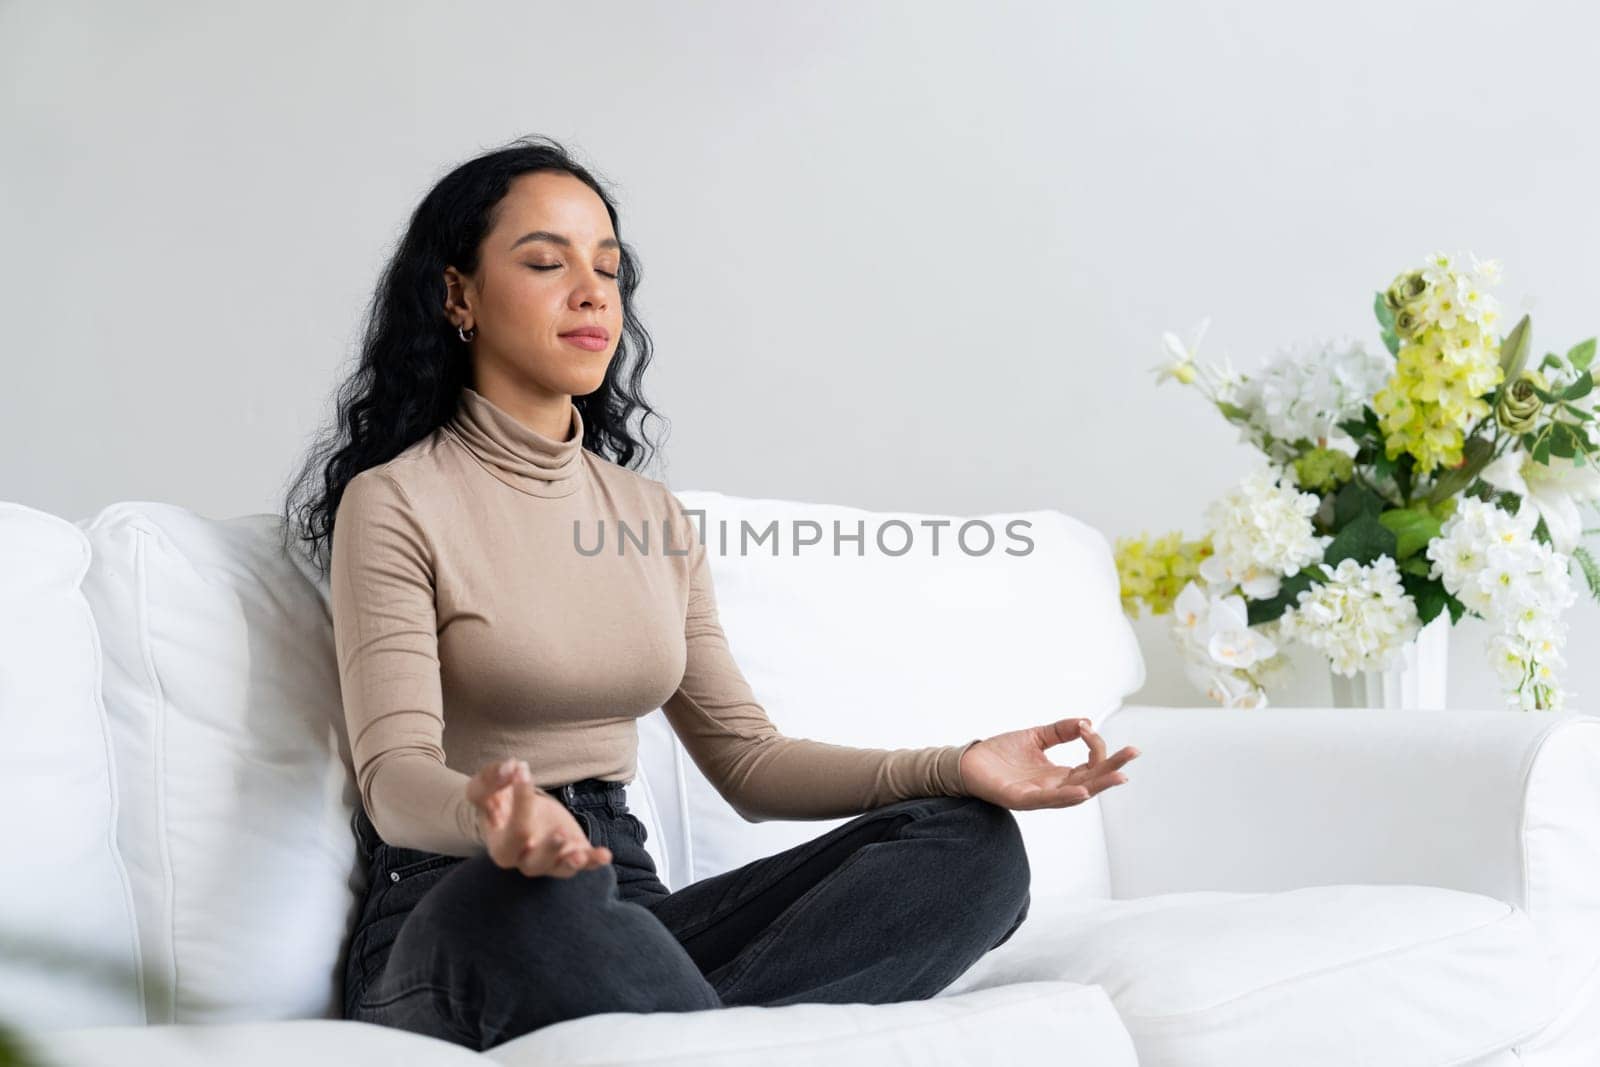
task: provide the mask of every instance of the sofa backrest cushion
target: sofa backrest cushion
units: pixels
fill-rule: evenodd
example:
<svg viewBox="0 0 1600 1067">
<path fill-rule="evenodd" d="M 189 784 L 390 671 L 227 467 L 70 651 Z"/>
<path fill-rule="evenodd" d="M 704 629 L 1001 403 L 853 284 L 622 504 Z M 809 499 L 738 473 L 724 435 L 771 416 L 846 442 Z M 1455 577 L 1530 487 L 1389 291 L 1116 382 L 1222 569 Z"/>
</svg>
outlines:
<svg viewBox="0 0 1600 1067">
<path fill-rule="evenodd" d="M 145 969 L 166 992 L 147 1003 L 150 1023 L 180 1023 L 337 1016 L 341 1003 L 341 956 L 366 874 L 358 864 L 349 820 L 356 797 L 344 740 L 330 620 L 319 593 L 280 548 L 276 518 L 267 514 L 217 521 L 165 503 L 115 503 L 81 524 L 94 553 L 83 587 L 97 617 L 105 654 L 103 686 L 121 775 L 119 841 L 133 879 Z"/>
<path fill-rule="evenodd" d="M 0 1023 L 41 1028 L 139 1024 L 145 1021 L 133 898 L 114 830 L 117 811 L 116 769 L 100 687 L 100 647 L 93 616 L 79 586 L 90 563 L 90 547 L 82 532 L 64 519 L 16 503 L 0 502 L 0 785 L 0 849 L 5 857 L 0 883 Z"/>
<path fill-rule="evenodd" d="M 731 651 L 756 696 L 781 733 L 839 744 L 887 748 L 952 744 L 1074 716 L 1102 719 L 1143 684 L 1145 672 L 1136 637 L 1120 606 L 1118 578 L 1110 548 L 1099 531 L 1056 510 L 965 516 L 869 511 L 845 506 L 735 497 L 707 490 L 676 493 L 684 508 L 706 512 L 699 526 L 708 550 L 719 614 Z M 846 819 L 744 822 L 679 750 L 673 753 L 684 781 L 689 877 L 702 879 L 816 836 Z M 1109 896 L 1109 878 L 1097 800 L 1079 806 L 1016 812 L 1027 843 L 1035 886 L 1065 895 Z M 1085 747 L 1076 741 L 1046 752 L 1063 766 L 1085 761 Z M 796 548 L 796 540 L 820 533 L 820 542 Z"/>
</svg>

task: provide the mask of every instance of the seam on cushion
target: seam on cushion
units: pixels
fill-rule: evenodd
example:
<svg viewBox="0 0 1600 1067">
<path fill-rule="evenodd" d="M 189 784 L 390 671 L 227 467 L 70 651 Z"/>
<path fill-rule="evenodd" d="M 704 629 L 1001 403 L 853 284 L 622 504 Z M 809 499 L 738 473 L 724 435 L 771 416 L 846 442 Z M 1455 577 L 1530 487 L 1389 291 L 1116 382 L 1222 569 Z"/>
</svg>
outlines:
<svg viewBox="0 0 1600 1067">
<path fill-rule="evenodd" d="M 1541 735 L 1523 772 L 1520 801 L 1520 813 L 1518 825 L 1518 851 L 1521 863 L 1522 897 L 1525 904 L 1531 906 L 1531 883 L 1527 842 L 1528 838 L 1529 796 L 1533 773 L 1544 748 L 1552 736 L 1568 729 L 1584 725 L 1594 726 L 1595 722 L 1588 717 L 1557 722 Z"/>
<path fill-rule="evenodd" d="M 681 745 L 669 722 L 668 734 L 677 789 L 676 804 L 678 809 L 679 827 L 678 837 L 682 847 L 685 869 L 681 888 L 698 880 L 693 841 L 693 828 L 690 822 L 690 812 L 688 798 L 688 786 L 683 765 L 683 753 Z"/>
<path fill-rule="evenodd" d="M 1519 910 L 1513 905 L 1498 901 L 1506 908 L 1505 913 L 1476 927 L 1447 933 L 1426 941 L 1409 944 L 1364 957 L 1358 961 L 1347 961 L 1285 977 L 1206 1006 L 1188 1011 L 1158 1015 L 1132 1015 L 1122 1012 L 1122 1018 L 1158 1023 L 1201 1015 L 1270 990 L 1348 968 L 1355 962 L 1362 964 L 1414 951 L 1454 939 L 1475 934 L 1504 922 Z"/>
<path fill-rule="evenodd" d="M 129 934 L 139 1015 L 149 1022 L 149 1002 L 137 903 L 118 838 L 118 827 L 120 820 L 120 797 L 118 769 L 109 715 L 104 700 L 104 651 L 99 629 L 99 622 L 82 588 L 82 581 L 93 559 L 93 548 L 84 532 L 75 526 L 84 552 L 84 560 L 73 590 L 82 615 L 88 622 L 94 658 L 93 675 L 93 696 L 106 763 L 110 806 L 108 841 L 129 923 Z"/>
<path fill-rule="evenodd" d="M 176 944 L 175 879 L 167 827 L 166 767 L 167 747 L 167 701 L 155 663 L 148 625 L 149 608 L 148 591 L 147 534 L 140 524 L 129 526 L 134 532 L 138 633 L 141 658 L 154 696 L 155 708 L 155 737 L 152 745 L 157 839 L 165 890 L 163 908 L 167 939 L 168 968 L 172 978 L 169 1000 L 171 1021 L 178 1022 L 179 970 Z"/>
<path fill-rule="evenodd" d="M 768 1050 L 821 1049 L 833 1045 L 916 1030 L 920 1031 L 949 1022 L 965 1023 L 1001 1011 L 1008 1011 L 1061 996 L 1066 990 L 1058 988 L 1045 991 L 1026 999 L 1012 999 L 1000 1004 L 963 1013 L 957 1016 L 935 1020 L 922 1019 L 804 1041 L 782 1040 L 773 1043 L 676 1054 L 666 1058 L 648 1059 L 631 1056 L 625 1059 L 580 1061 L 579 1067 L 628 1067 L 642 1064 L 655 1065 L 690 1064 L 702 1062 L 709 1057 L 739 1054 L 754 1055 Z M 1093 989 L 1109 1002 L 1109 997 L 1102 986 L 1061 981 L 1051 983 L 1071 989 Z M 1132 1041 L 1124 1027 L 1121 1034 Z M 1111 1004 L 1111 1011 L 1115 1016 L 1115 1005 Z"/>
</svg>

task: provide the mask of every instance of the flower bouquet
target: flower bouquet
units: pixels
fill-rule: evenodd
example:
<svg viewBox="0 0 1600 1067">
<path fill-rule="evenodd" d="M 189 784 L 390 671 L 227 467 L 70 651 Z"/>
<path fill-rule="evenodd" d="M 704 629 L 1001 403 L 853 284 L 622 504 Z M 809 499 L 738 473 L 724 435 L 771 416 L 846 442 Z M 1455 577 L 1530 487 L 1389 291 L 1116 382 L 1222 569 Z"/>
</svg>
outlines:
<svg viewBox="0 0 1600 1067">
<path fill-rule="evenodd" d="M 1600 601 L 1600 567 L 1584 545 L 1580 506 L 1600 501 L 1592 337 L 1530 368 L 1531 322 L 1526 315 L 1501 337 L 1497 261 L 1436 254 L 1376 294 L 1374 308 L 1385 353 L 1346 337 L 1285 350 L 1254 375 L 1199 361 L 1196 353 L 1210 320 L 1199 323 L 1187 344 L 1165 333 L 1168 358 L 1155 368 L 1158 384 L 1170 380 L 1198 388 L 1265 460 L 1206 510 L 1203 537 L 1117 538 L 1115 549 L 1125 612 L 1170 614 L 1187 676 L 1214 700 L 1228 706 L 1265 707 L 1267 690 L 1288 667 L 1282 647 L 1293 640 L 1317 649 L 1340 675 L 1389 669 L 1423 626 L 1448 611 L 1450 625 L 1469 613 L 1494 628 L 1487 648 L 1511 707 L 1560 710 L 1571 695 L 1557 684 L 1566 632 L 1561 616 L 1576 599 L 1574 568 Z"/>
</svg>

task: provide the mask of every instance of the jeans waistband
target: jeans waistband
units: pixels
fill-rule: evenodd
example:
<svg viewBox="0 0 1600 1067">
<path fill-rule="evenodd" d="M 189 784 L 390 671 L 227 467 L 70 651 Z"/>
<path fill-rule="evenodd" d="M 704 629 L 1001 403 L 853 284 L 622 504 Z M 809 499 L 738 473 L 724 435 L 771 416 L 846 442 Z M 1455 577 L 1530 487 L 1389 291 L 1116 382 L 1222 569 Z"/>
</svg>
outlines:
<svg viewBox="0 0 1600 1067">
<path fill-rule="evenodd" d="M 623 810 L 627 783 L 591 777 L 560 786 L 548 787 L 548 791 L 569 807 L 610 807 Z"/>
</svg>

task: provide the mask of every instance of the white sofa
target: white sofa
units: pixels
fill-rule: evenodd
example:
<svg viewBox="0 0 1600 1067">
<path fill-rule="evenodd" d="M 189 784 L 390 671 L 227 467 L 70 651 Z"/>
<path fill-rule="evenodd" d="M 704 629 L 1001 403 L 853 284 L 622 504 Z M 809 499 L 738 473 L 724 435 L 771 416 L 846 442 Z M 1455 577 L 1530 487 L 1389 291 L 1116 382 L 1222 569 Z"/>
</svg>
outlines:
<svg viewBox="0 0 1600 1067">
<path fill-rule="evenodd" d="M 1097 720 L 1111 747 L 1139 746 L 1129 783 L 1075 808 L 1017 812 L 1032 863 L 1032 911 L 1015 935 L 933 999 L 906 1003 L 734 1008 L 694 1013 L 603 1013 L 552 1026 L 483 1052 L 337 1017 L 343 949 L 364 888 L 349 825 L 354 803 L 324 586 L 280 547 L 273 515 L 214 520 L 168 504 L 122 502 L 78 523 L 0 502 L 0 822 L 0 1011 L 49 1062 L 74 1065 L 557 1064 L 959 1064 L 1041 1062 L 1117 1067 L 1600 1064 L 1600 718 L 1487 710 L 1388 713 L 1320 708 L 1258 711 L 1125 705 L 1145 679 L 1141 653 L 1119 605 L 1110 549 L 1099 532 L 1054 510 L 977 517 L 1000 536 L 993 550 L 970 555 L 956 545 L 957 517 L 933 552 L 928 516 L 680 491 L 686 506 L 705 509 L 721 616 L 738 661 L 774 720 L 787 734 L 879 747 L 950 743 L 1080 713 Z M 835 822 L 743 822 L 702 778 L 657 711 L 641 720 L 640 770 L 628 791 L 663 879 L 673 889 L 822 832 Z M 788 533 L 805 520 L 867 535 L 844 553 L 738 551 L 740 522 Z M 35 962 L 40 945 L 82 964 L 69 971 Z M 1012 522 L 1023 522 L 1033 550 L 1009 554 Z M 1081 763 L 1084 748 L 1052 749 L 1057 763 Z"/>
</svg>

